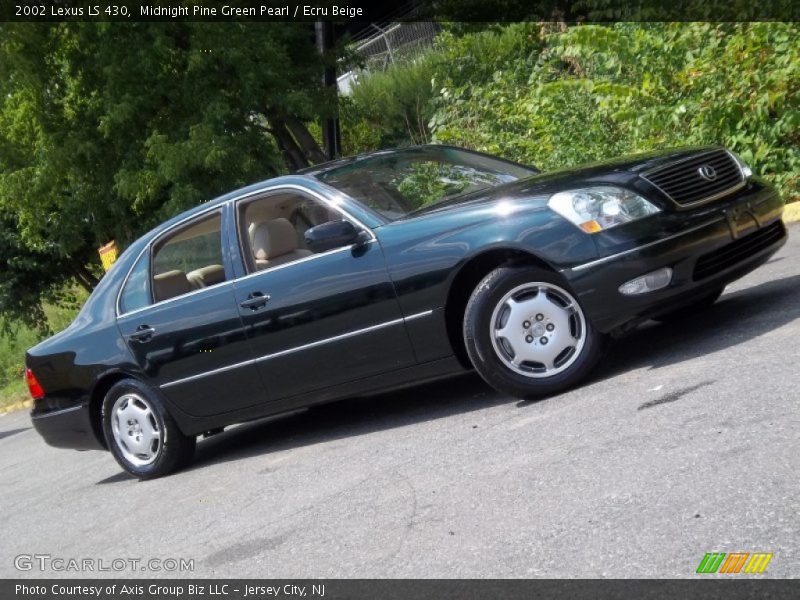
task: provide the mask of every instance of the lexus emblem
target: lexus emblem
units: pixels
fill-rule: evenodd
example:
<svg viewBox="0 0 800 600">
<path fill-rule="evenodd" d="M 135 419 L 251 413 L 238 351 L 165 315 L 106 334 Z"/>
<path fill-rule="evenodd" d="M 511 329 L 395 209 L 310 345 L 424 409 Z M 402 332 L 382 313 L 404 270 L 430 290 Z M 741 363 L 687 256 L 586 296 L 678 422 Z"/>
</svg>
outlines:
<svg viewBox="0 0 800 600">
<path fill-rule="evenodd" d="M 716 171 L 713 166 L 707 165 L 703 165 L 697 169 L 700 176 L 704 179 L 708 181 L 714 181 L 717 177 Z"/>
</svg>

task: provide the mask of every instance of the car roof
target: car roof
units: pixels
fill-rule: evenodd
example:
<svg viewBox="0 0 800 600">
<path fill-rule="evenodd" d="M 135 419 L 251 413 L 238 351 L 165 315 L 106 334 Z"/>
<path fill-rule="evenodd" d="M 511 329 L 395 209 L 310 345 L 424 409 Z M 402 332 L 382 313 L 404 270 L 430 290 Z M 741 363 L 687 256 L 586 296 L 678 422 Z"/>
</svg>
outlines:
<svg viewBox="0 0 800 600">
<path fill-rule="evenodd" d="M 177 223 L 217 206 L 221 206 L 233 199 L 271 187 L 278 185 L 303 185 L 308 187 L 309 183 L 315 183 L 311 177 L 298 175 L 285 175 L 265 180 L 234 190 L 223 195 L 201 203 L 174 216 L 158 225 L 142 237 L 151 238 L 170 228 Z"/>
<path fill-rule="evenodd" d="M 404 153 L 413 150 L 419 150 L 427 148 L 433 145 L 418 145 L 407 147 L 373 151 L 336 159 L 304 168 L 297 171 L 297 174 L 314 176 L 340 167 L 364 160 L 380 156 L 387 156 Z"/>
</svg>

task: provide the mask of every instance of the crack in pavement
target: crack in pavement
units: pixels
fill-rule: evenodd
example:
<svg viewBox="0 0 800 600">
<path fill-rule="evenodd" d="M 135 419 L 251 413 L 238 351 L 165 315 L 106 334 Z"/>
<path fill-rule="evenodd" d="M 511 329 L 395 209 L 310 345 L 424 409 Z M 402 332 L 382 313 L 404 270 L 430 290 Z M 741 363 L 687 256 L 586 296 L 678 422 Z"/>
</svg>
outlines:
<svg viewBox="0 0 800 600">
<path fill-rule="evenodd" d="M 715 383 L 715 379 L 711 381 L 705 381 L 698 384 L 677 390 L 666 394 L 657 399 L 646 402 L 640 405 L 637 409 L 639 411 L 651 408 L 658 405 L 674 402 L 691 393 L 697 390 Z"/>
</svg>

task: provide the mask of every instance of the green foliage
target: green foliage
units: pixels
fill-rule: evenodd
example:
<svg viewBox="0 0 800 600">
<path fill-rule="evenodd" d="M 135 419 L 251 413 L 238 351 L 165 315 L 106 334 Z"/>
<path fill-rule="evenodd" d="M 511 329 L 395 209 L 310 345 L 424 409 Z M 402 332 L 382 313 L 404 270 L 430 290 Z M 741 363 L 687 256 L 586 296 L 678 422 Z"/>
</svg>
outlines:
<svg viewBox="0 0 800 600">
<path fill-rule="evenodd" d="M 435 68 L 441 57 L 432 51 L 417 59 L 401 63 L 383 72 L 378 72 L 367 75 L 362 82 L 353 86 L 352 95 L 343 99 L 341 113 L 344 144 L 352 144 L 353 137 L 363 145 L 360 150 L 381 148 L 409 144 L 427 143 L 428 139 L 427 123 L 429 112 L 429 103 L 433 96 L 432 80 Z M 357 112 L 353 113 L 353 107 L 360 107 Z"/>
<path fill-rule="evenodd" d="M 407 143 L 423 137 L 493 153 L 548 170 L 650 149 L 699 144 L 724 144 L 742 155 L 757 171 L 778 185 L 788 200 L 800 198 L 800 43 L 800 28 L 795 23 L 626 23 L 572 26 L 529 23 L 495 26 L 481 32 L 455 27 L 441 35 L 426 64 L 432 66 L 433 96 L 425 96 L 428 132 L 400 140 Z M 355 123 L 372 110 L 373 98 L 353 95 L 349 118 Z M 400 98 L 390 83 L 401 79 L 402 64 L 380 75 L 382 95 Z M 372 76 L 363 79 L 357 88 L 371 85 Z"/>
<path fill-rule="evenodd" d="M 16 379 L 0 389 L 0 409 L 28 400 L 30 396 L 27 389 L 26 383 L 21 379 Z"/>
<path fill-rule="evenodd" d="M 40 298 L 76 280 L 90 289 L 99 270 L 96 248 L 114 238 L 123 247 L 156 223 L 187 208 L 236 187 L 276 175 L 286 169 L 271 126 L 291 118 L 296 129 L 302 129 L 302 122 L 330 111 L 329 98 L 320 85 L 322 64 L 308 25 L 279 23 L 104 23 L 74 22 L 53 24 L 0 24 L 0 212 L 0 246 L 13 251 L 13 258 L 0 265 L 0 289 L 13 289 L 13 299 L 0 298 L 0 318 L 24 320 L 44 328 Z"/>
<path fill-rule="evenodd" d="M 389 146 L 384 140 L 395 139 L 399 140 L 395 145 L 402 145 L 407 138 L 404 129 L 396 122 L 388 123 L 381 119 L 379 123 L 375 123 L 375 112 L 368 101 L 356 105 L 349 96 L 340 97 L 340 108 L 339 113 L 340 119 L 342 154 L 347 156 L 375 150 Z"/>
<path fill-rule="evenodd" d="M 24 375 L 24 355 L 26 350 L 37 343 L 40 338 L 35 331 L 24 326 L 14 328 L 13 335 L 7 336 L 0 336 L 0 388 L 4 387 L 8 384 L 22 379 Z"/>
<path fill-rule="evenodd" d="M 9 212 L 0 212 L 0 315 L 12 315 L 28 329 L 36 330 L 39 335 L 45 335 L 50 329 L 43 306 L 45 302 L 69 307 L 75 304 L 75 295 L 56 283 L 56 277 L 61 277 L 75 268 L 70 260 L 58 254 L 53 244 L 47 241 L 37 248 L 31 248 L 24 243 L 17 219 Z M 7 320 L 0 318 L 0 336 L 13 334 L 11 323 Z"/>
<path fill-rule="evenodd" d="M 543 47 L 543 39 L 547 26 L 536 23 L 516 23 L 508 25 L 491 25 L 482 31 L 457 36 L 458 29 L 445 31 L 437 41 L 436 50 L 441 56 L 439 63 L 440 68 L 436 74 L 436 85 L 441 96 L 447 91 L 458 91 L 468 98 L 469 92 L 475 89 L 474 85 L 490 85 L 493 81 L 503 80 L 517 83 L 522 86 L 526 85 L 529 78 L 528 74 L 533 67 Z"/>
<path fill-rule="evenodd" d="M 25 351 L 40 341 L 46 335 L 37 328 L 32 328 L 22 324 L 11 324 L 0 320 L 0 328 L 8 332 L 0 337 L 0 407 L 6 397 L 11 391 L 16 392 L 25 389 L 22 382 L 24 374 L 24 359 Z M 78 290 L 73 290 L 68 293 L 75 299 L 74 305 L 58 307 L 50 304 L 45 304 L 43 309 L 47 332 L 58 331 L 65 328 L 72 320 L 77 312 L 77 301 L 85 299 L 85 295 Z"/>
<path fill-rule="evenodd" d="M 334 110 L 319 76 L 324 61 L 316 54 L 309 25 L 278 23 L 88 23 L 0 23 L 0 316 L 6 324 L 15 319 L 42 333 L 48 329 L 43 303 L 69 304 L 71 297 L 60 292 L 76 282 L 90 289 L 99 271 L 96 248 L 113 238 L 122 246 L 165 218 L 227 190 L 285 171 L 284 157 L 300 163 L 314 155 L 316 127 L 303 135 L 304 124 Z M 339 107 L 345 154 L 433 140 L 490 152 L 549 170 L 621 154 L 680 145 L 719 143 L 730 147 L 779 186 L 787 199 L 800 199 L 800 31 L 798 23 L 617 23 L 609 26 L 527 22 L 506 25 L 448 24 L 430 52 L 380 73 L 366 74 Z M 421 176 L 408 181 L 424 200 L 438 193 Z M 599 11 L 605 2 L 590 2 Z"/>
<path fill-rule="evenodd" d="M 527 63 L 531 42 L 538 39 L 538 26 L 524 23 L 502 27 L 482 24 L 483 31 L 460 35 L 464 31 L 471 31 L 474 27 L 465 27 L 461 24 L 448 24 L 434 49 L 414 59 L 395 63 L 384 72 L 362 73 L 350 96 L 342 97 L 340 107 L 345 154 L 353 154 L 381 148 L 430 142 L 430 121 L 438 106 L 451 102 L 462 103 L 470 100 L 467 92 L 463 98 L 451 99 L 447 90 L 452 87 L 467 86 L 472 80 L 485 81 L 504 69 L 516 70 L 516 65 Z"/>
</svg>

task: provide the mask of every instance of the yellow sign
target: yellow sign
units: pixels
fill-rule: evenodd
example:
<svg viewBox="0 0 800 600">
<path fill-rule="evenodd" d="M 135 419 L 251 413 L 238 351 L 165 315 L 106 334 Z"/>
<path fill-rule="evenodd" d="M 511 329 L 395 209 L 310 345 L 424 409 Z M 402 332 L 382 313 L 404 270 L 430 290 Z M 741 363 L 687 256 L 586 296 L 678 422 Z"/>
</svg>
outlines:
<svg viewBox="0 0 800 600">
<path fill-rule="evenodd" d="M 108 271 L 117 259 L 117 247 L 115 241 L 113 240 L 98 249 L 99 254 L 105 271 Z"/>
</svg>

